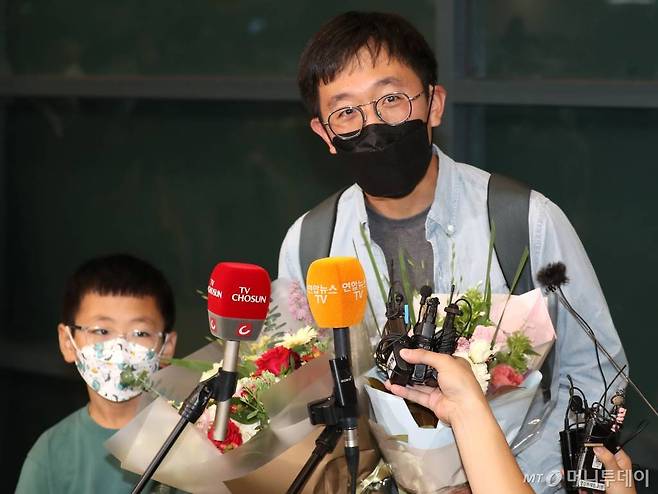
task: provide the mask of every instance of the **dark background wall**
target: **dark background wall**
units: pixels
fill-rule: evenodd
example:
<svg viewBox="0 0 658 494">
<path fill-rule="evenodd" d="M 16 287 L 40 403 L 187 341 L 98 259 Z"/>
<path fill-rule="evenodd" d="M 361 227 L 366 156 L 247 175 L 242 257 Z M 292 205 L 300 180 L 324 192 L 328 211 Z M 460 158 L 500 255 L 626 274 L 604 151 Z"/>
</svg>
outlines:
<svg viewBox="0 0 658 494">
<path fill-rule="evenodd" d="M 204 303 L 197 294 L 215 261 L 228 259 L 263 264 L 274 278 L 280 241 L 292 220 L 348 181 L 327 154 L 323 143 L 310 132 L 294 83 L 297 60 L 306 40 L 328 17 L 351 8 L 399 11 L 417 25 L 436 49 L 450 104 L 435 140 L 458 159 L 522 179 L 560 204 L 576 227 L 598 273 L 630 361 L 634 378 L 656 404 L 658 397 L 651 361 L 658 339 L 654 330 L 654 281 L 658 273 L 655 141 L 658 130 L 658 59 L 657 55 L 658 9 L 654 2 L 589 1 L 464 1 L 277 2 L 222 0 L 190 2 L 75 1 L 49 2 L 16 0 L 0 2 L 0 290 L 0 384 L 6 403 L 0 410 L 0 461 L 3 469 L 0 491 L 13 490 L 24 455 L 41 432 L 86 402 L 85 390 L 77 374 L 60 359 L 55 332 L 65 277 L 85 258 L 113 251 L 128 251 L 159 265 L 174 285 L 179 312 L 180 356 L 204 344 L 207 332 Z M 655 462 L 657 430 L 655 422 L 632 449 L 635 459 Z M 634 397 L 631 407 L 631 425 L 646 417 L 648 411 Z"/>
</svg>

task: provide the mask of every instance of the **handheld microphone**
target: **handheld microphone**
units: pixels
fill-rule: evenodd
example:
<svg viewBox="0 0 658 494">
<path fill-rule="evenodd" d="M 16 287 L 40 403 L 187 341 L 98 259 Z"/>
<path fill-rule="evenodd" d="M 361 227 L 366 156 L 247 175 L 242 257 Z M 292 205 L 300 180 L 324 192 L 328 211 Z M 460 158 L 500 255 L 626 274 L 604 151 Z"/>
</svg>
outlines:
<svg viewBox="0 0 658 494">
<path fill-rule="evenodd" d="M 357 394 L 351 367 L 349 336 L 349 326 L 360 323 L 364 316 L 367 299 L 367 291 L 364 271 L 358 260 L 352 257 L 334 257 L 315 260 L 310 266 L 307 275 L 307 295 L 311 312 L 319 327 L 334 329 L 334 340 L 335 358 L 330 363 L 335 385 L 333 398 L 308 405 L 312 423 L 325 423 L 335 420 L 327 417 L 332 414 L 345 435 L 345 454 L 351 477 L 352 493 L 355 489 L 359 458 L 357 427 L 358 413 Z"/>
<path fill-rule="evenodd" d="M 216 265 L 211 274 L 208 286 L 208 313 L 210 329 L 212 335 L 226 341 L 222 368 L 219 373 L 219 383 L 215 398 L 217 402 L 213 436 L 215 440 L 225 440 L 230 408 L 230 401 L 236 389 L 238 356 L 240 341 L 252 341 L 258 338 L 268 311 L 271 286 L 269 275 L 265 269 L 257 265 L 231 262 L 223 262 Z"/>
</svg>

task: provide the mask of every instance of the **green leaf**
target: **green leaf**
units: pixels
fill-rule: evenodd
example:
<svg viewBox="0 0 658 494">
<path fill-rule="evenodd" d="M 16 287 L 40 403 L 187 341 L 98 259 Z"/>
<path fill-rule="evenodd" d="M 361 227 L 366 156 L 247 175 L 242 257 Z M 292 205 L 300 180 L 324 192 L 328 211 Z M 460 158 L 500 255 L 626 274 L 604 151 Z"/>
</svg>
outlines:
<svg viewBox="0 0 658 494">
<path fill-rule="evenodd" d="M 494 248 L 494 244 L 496 235 L 496 231 L 495 222 L 491 221 L 491 225 L 490 240 L 489 244 L 487 266 L 485 277 L 484 296 L 484 306 L 486 313 L 485 315 L 488 320 L 490 315 L 492 295 L 491 290 L 491 273 L 492 259 Z"/>
<path fill-rule="evenodd" d="M 364 225 L 361 222 L 360 227 L 360 232 L 366 248 L 371 264 L 373 268 L 383 303 L 386 304 L 387 298 L 386 291 L 383 284 L 379 270 L 375 261 L 374 255 L 372 251 L 372 247 L 370 242 L 367 237 Z"/>
<path fill-rule="evenodd" d="M 202 372 L 202 373 L 212 369 L 214 364 L 211 362 L 197 360 L 184 358 L 164 358 L 164 357 L 160 359 L 163 363 L 167 363 L 175 366 L 189 369 L 195 371 Z"/>
<path fill-rule="evenodd" d="M 519 331 L 517 331 L 508 336 L 506 343 L 507 349 L 496 354 L 496 359 L 497 363 L 504 363 L 509 365 L 521 374 L 525 373 L 528 369 L 527 364 L 528 356 L 537 355 L 532 349 L 532 343 L 528 336 Z"/>
<path fill-rule="evenodd" d="M 376 321 L 377 320 L 372 302 L 370 295 L 370 293 L 368 290 L 367 295 L 367 301 L 370 312 L 372 317 L 372 321 L 375 321 L 375 325 L 378 333 L 381 339 L 382 334 L 380 329 Z M 355 254 L 355 256 L 361 263 L 358 253 L 354 239 L 352 241 Z"/>
<path fill-rule="evenodd" d="M 238 365 L 237 370 L 239 378 L 249 377 L 252 374 L 258 369 L 254 361 L 244 359 Z"/>
<path fill-rule="evenodd" d="M 528 259 L 529 255 L 527 244 L 523 252 L 514 277 L 510 291 L 506 299 L 506 301 L 497 324 L 491 343 L 492 348 L 495 343 L 500 327 L 503 318 L 508 304 L 515 289 L 517 285 L 524 267 Z"/>
</svg>

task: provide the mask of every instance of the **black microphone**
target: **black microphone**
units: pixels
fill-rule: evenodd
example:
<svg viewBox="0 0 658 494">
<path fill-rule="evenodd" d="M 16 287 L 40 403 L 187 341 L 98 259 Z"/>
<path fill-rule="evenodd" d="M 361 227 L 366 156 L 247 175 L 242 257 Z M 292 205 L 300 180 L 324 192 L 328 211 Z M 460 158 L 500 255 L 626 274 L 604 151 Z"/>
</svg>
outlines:
<svg viewBox="0 0 658 494">
<path fill-rule="evenodd" d="M 365 274 L 361 265 L 357 259 L 352 257 L 332 257 L 315 260 L 310 266 L 307 275 L 307 296 L 312 314 L 319 327 L 326 328 L 333 328 L 335 358 L 329 362 L 334 382 L 334 395 L 327 400 L 321 400 L 309 405 L 312 424 L 338 423 L 344 434 L 345 455 L 350 475 L 350 489 L 353 494 L 356 489 L 359 455 L 357 423 L 358 415 L 357 392 L 351 366 L 351 357 L 349 337 L 349 327 L 360 323 L 364 317 L 367 300 L 367 294 Z"/>
<path fill-rule="evenodd" d="M 637 393 L 654 414 L 658 417 L 658 412 L 655 408 L 629 376 L 624 372 L 624 368 L 620 366 L 598 340 L 595 335 L 593 330 L 580 314 L 572 306 L 564 294 L 562 286 L 568 283 L 569 279 L 566 274 L 566 267 L 564 263 L 560 262 L 548 264 L 537 273 L 537 279 L 541 286 L 553 293 L 555 293 L 559 302 L 578 323 L 585 334 L 594 342 L 598 360 L 598 352 L 601 351 L 614 368 L 618 371 L 618 375 L 622 377 Z M 605 383 L 605 377 L 602 370 L 601 371 L 604 383 Z"/>
</svg>

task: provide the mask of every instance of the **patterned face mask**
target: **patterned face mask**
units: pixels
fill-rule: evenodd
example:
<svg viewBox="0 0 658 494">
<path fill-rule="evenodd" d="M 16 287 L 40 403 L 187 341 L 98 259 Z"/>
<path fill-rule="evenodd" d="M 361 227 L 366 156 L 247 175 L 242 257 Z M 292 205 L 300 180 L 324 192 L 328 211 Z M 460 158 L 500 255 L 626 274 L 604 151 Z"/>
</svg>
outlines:
<svg viewBox="0 0 658 494">
<path fill-rule="evenodd" d="M 78 348 L 69 331 L 69 335 L 76 351 L 76 366 L 81 376 L 90 387 L 102 397 L 113 402 L 121 402 L 126 401 L 138 395 L 150 384 L 153 373 L 158 370 L 160 357 L 165 344 L 159 352 L 128 341 L 122 337 L 88 345 Z"/>
</svg>

